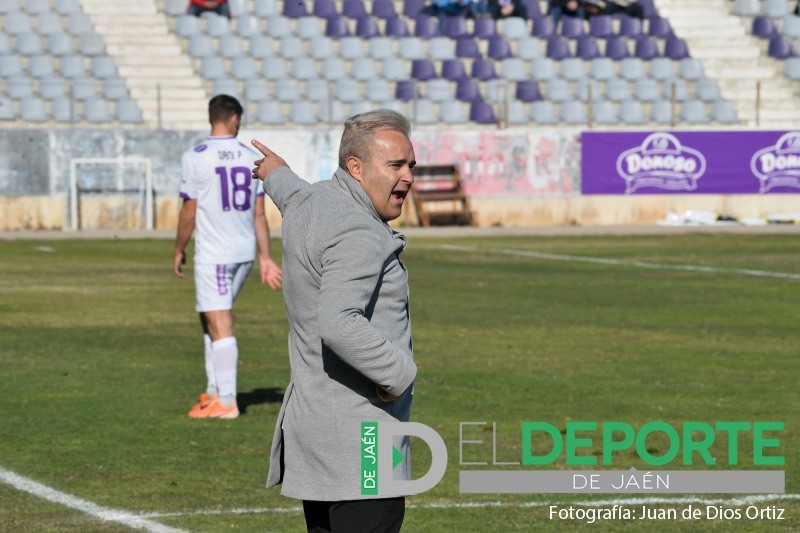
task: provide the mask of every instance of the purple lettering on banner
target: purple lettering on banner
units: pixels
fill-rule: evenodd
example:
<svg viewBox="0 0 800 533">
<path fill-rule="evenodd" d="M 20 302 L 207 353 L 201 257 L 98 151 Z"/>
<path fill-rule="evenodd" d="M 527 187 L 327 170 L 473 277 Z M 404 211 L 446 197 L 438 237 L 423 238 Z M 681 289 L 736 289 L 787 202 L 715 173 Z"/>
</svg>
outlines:
<svg viewBox="0 0 800 533">
<path fill-rule="evenodd" d="M 636 195 L 647 194 L 731 194 L 800 193 L 800 132 L 760 131 L 751 132 L 737 131 L 693 132 L 586 132 L 582 134 L 582 177 L 581 192 L 586 195 L 601 194 Z"/>
</svg>

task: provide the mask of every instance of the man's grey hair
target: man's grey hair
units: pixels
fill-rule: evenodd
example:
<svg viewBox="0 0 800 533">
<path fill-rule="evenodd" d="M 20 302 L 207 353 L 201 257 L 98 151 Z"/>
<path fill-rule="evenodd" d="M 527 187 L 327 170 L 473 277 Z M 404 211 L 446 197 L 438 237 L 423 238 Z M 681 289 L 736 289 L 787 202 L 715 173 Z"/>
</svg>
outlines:
<svg viewBox="0 0 800 533">
<path fill-rule="evenodd" d="M 339 152 L 339 165 L 342 169 L 347 170 L 346 162 L 349 157 L 354 156 L 367 163 L 371 157 L 372 140 L 376 132 L 386 130 L 401 132 L 408 137 L 411 129 L 410 121 L 401 114 L 395 111 L 387 109 L 378 109 L 353 116 L 346 120 L 341 140 Z"/>
</svg>

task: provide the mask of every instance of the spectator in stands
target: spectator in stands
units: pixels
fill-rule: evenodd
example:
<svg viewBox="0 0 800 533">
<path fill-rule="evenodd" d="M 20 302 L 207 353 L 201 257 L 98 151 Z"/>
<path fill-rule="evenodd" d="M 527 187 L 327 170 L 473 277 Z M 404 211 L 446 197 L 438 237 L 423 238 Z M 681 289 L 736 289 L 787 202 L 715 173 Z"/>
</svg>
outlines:
<svg viewBox="0 0 800 533">
<path fill-rule="evenodd" d="M 800 16 L 800 0 L 799 0 L 796 6 L 795 12 L 795 15 Z"/>
<path fill-rule="evenodd" d="M 563 16 L 577 17 L 584 18 L 585 16 L 584 10 L 579 0 L 549 0 L 549 13 L 557 24 Z"/>
<path fill-rule="evenodd" d="M 191 15 L 198 16 L 207 11 L 211 11 L 228 18 L 231 17 L 227 0 L 191 0 L 187 8 L 187 13 Z"/>
<path fill-rule="evenodd" d="M 509 17 L 517 17 L 527 19 L 527 7 L 523 4 L 521 0 L 489 0 L 488 5 L 489 11 L 494 19 L 497 19 Z"/>
<path fill-rule="evenodd" d="M 644 19 L 644 9 L 638 2 L 638 0 L 607 0 L 606 2 L 605 13 L 611 15 L 619 13 L 623 13 L 629 16 L 641 19 Z"/>
<path fill-rule="evenodd" d="M 422 10 L 422 13 L 439 17 L 440 19 L 445 16 L 464 16 L 466 13 L 466 4 L 460 0 L 433 0 L 432 3 Z"/>
</svg>

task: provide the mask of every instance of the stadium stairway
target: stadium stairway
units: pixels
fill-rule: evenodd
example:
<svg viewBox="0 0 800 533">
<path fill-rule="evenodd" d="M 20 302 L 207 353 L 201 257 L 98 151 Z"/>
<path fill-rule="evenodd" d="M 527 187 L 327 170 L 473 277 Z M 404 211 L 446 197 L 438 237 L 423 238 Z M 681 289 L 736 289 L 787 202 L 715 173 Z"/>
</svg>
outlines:
<svg viewBox="0 0 800 533">
<path fill-rule="evenodd" d="M 781 129 L 794 129 L 800 121 L 800 83 L 790 80 L 783 75 L 783 63 L 767 56 L 759 39 L 751 35 L 746 20 L 732 13 L 733 2 L 727 0 L 657 0 L 656 4 L 661 15 L 668 18 L 676 35 L 686 40 L 693 57 L 701 61 L 708 77 L 718 80 L 724 97 L 736 105 L 739 117 L 748 127 L 756 126 L 757 82 L 761 82 L 760 97 L 759 126 Z"/>
<path fill-rule="evenodd" d="M 154 127 L 158 127 L 158 94 L 160 85 L 161 110 L 160 115 L 162 127 L 172 129 L 203 129 L 207 127 L 207 95 L 202 83 L 194 71 L 189 58 L 184 52 L 176 36 L 168 27 L 164 15 L 157 9 L 156 0 L 81 0 L 81 5 L 94 24 L 96 31 L 104 36 L 108 54 L 114 58 L 119 68 L 119 74 L 128 84 L 132 97 L 141 108 L 145 124 Z"/>
</svg>

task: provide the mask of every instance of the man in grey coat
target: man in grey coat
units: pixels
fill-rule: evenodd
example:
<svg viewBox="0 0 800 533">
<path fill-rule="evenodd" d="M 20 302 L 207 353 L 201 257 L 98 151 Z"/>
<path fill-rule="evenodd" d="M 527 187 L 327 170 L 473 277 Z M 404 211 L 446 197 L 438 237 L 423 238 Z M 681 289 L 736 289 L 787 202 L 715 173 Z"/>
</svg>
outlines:
<svg viewBox="0 0 800 533">
<path fill-rule="evenodd" d="M 282 495 L 303 500 L 308 531 L 387 532 L 400 530 L 405 510 L 405 497 L 374 498 L 361 493 L 361 422 L 409 421 L 416 367 L 413 358 L 409 308 L 408 275 L 399 257 L 406 245 L 405 237 L 386 223 L 398 217 L 413 181 L 414 151 L 409 138 L 409 120 L 394 111 L 378 110 L 354 116 L 346 121 L 339 152 L 339 167 L 330 181 L 309 184 L 293 173 L 282 159 L 256 140 L 252 144 L 265 156 L 254 163 L 253 176 L 264 180 L 264 189 L 283 215 L 282 237 L 284 294 L 290 328 L 289 347 L 291 377 L 275 429 L 267 486 L 282 484 Z M 405 457 L 393 472 L 396 479 L 411 479 L 408 437 L 397 438 L 394 444 Z"/>
</svg>

